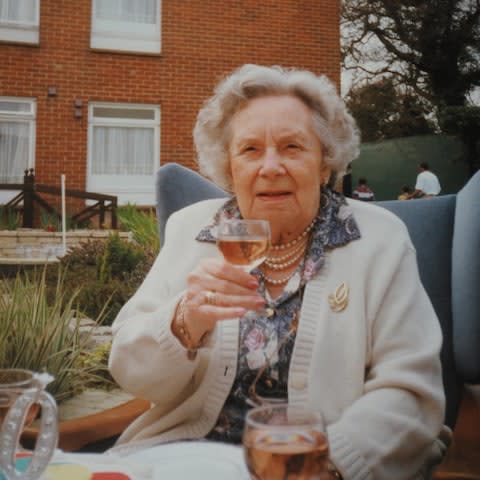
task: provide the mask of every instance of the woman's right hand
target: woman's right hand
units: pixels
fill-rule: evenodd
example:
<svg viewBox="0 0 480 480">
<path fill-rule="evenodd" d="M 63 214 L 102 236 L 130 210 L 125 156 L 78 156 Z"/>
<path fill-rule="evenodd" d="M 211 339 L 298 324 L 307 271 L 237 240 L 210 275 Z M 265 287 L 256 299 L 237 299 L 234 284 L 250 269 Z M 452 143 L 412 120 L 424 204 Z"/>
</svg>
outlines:
<svg viewBox="0 0 480 480">
<path fill-rule="evenodd" d="M 264 306 L 265 300 L 257 293 L 258 281 L 256 277 L 246 272 L 241 268 L 230 264 L 222 259 L 209 258 L 201 260 L 197 267 L 187 276 L 187 286 L 183 301 L 184 324 L 190 335 L 192 342 L 199 343 L 201 338 L 213 329 L 217 321 L 243 316 L 247 310 L 255 310 Z"/>
</svg>

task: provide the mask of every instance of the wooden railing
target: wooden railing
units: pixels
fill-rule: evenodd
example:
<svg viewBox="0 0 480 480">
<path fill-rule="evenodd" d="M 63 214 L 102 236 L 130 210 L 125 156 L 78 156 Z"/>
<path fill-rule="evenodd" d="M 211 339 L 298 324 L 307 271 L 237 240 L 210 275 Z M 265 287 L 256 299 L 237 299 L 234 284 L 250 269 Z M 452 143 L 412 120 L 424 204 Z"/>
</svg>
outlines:
<svg viewBox="0 0 480 480">
<path fill-rule="evenodd" d="M 55 208 L 38 194 L 41 193 L 57 196 L 61 196 L 62 192 L 60 187 L 46 185 L 35 183 L 35 177 L 33 168 L 24 172 L 24 184 L 0 184 L 0 190 L 20 190 L 18 194 L 2 207 L 6 211 L 17 208 L 23 200 L 23 211 L 22 226 L 25 228 L 34 228 L 35 208 L 37 204 L 50 214 L 56 217 L 60 220 L 61 216 Z M 105 227 L 106 212 L 110 214 L 111 228 L 117 229 L 117 218 L 116 214 L 117 204 L 117 197 L 110 195 L 71 189 L 65 189 L 65 197 L 92 200 L 96 202 L 70 217 L 73 223 L 81 223 L 98 215 L 100 229 Z"/>
</svg>

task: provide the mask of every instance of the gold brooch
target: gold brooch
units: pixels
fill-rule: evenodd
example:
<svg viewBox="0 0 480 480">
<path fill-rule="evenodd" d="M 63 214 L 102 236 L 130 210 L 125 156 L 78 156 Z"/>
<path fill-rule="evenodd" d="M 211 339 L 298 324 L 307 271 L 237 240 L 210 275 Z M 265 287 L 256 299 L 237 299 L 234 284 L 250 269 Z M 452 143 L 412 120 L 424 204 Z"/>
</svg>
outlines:
<svg viewBox="0 0 480 480">
<path fill-rule="evenodd" d="M 343 311 L 347 307 L 349 299 L 349 289 L 348 285 L 344 282 L 337 287 L 334 293 L 329 295 L 328 299 L 331 310 L 336 313 Z"/>
</svg>

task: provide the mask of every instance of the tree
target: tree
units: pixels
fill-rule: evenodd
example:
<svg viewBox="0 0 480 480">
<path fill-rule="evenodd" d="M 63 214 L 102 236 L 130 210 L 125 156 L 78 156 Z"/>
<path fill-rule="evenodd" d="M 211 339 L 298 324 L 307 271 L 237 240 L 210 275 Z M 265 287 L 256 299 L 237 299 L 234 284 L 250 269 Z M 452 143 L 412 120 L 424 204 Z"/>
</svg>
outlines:
<svg viewBox="0 0 480 480">
<path fill-rule="evenodd" d="M 403 85 L 427 100 L 438 109 L 452 105 L 458 106 L 467 104 L 469 94 L 474 87 L 480 86 L 480 0 L 431 0 L 427 1 L 409 0 L 344 0 L 342 7 L 342 52 L 345 69 L 356 73 L 355 78 L 372 79 L 381 76 L 391 76 L 396 85 Z"/>
<path fill-rule="evenodd" d="M 342 48 L 343 68 L 353 74 L 353 86 L 354 90 L 379 79 L 390 79 L 397 95 L 418 97 L 417 105 L 426 102 L 430 105 L 439 127 L 446 132 L 458 134 L 466 146 L 466 156 L 472 174 L 477 168 L 478 143 L 471 140 L 472 129 L 476 139 L 480 107 L 471 106 L 471 92 L 480 86 L 480 0 L 430 0 L 426 1 L 410 0 L 344 0 L 342 6 Z"/>
<path fill-rule="evenodd" d="M 442 131 L 459 136 L 466 148 L 466 152 L 467 162 L 469 166 L 471 175 L 480 168 L 480 140 L 479 136 L 480 130 L 480 107 L 470 106 L 449 106 L 441 110 L 439 117 L 439 121 Z"/>
<path fill-rule="evenodd" d="M 392 79 L 387 78 L 352 89 L 346 101 L 348 108 L 356 120 L 362 135 L 362 140 L 368 142 L 392 138 L 431 133 L 436 131 L 432 121 L 428 119 L 429 108 L 416 96 L 410 93 L 402 93 L 396 88 Z"/>
</svg>

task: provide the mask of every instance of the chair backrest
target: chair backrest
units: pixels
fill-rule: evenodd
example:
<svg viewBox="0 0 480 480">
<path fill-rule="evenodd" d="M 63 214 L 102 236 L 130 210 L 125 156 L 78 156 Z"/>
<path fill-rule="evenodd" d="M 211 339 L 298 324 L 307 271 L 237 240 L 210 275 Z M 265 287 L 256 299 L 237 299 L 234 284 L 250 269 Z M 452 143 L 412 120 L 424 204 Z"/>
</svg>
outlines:
<svg viewBox="0 0 480 480">
<path fill-rule="evenodd" d="M 160 241 L 160 246 L 162 246 L 164 241 L 164 228 L 169 216 L 174 212 L 193 203 L 210 198 L 218 198 L 227 196 L 227 193 L 196 172 L 181 165 L 174 163 L 168 163 L 163 166 L 157 171 L 156 180 L 156 209 L 158 222 Z"/>
<path fill-rule="evenodd" d="M 457 373 L 455 365 L 453 339 L 452 298 L 451 294 L 452 260 L 451 256 L 453 240 L 456 195 L 449 195 L 437 198 L 406 201 L 391 201 L 377 202 L 377 204 L 389 210 L 401 218 L 406 225 L 416 250 L 420 276 L 426 291 L 429 296 L 440 322 L 443 334 L 443 342 L 441 354 L 444 387 L 447 394 L 446 417 L 445 422 L 453 428 L 457 417 L 460 400 L 462 384 Z"/>
<path fill-rule="evenodd" d="M 406 224 L 416 249 L 420 275 L 437 314 L 443 331 L 444 341 L 441 352 L 444 382 L 447 399 L 446 424 L 453 426 L 457 417 L 463 383 L 480 384 L 480 254 L 480 172 L 477 172 L 457 194 L 413 201 L 398 201 L 378 202 L 378 204 L 390 210 L 401 218 Z"/>
<path fill-rule="evenodd" d="M 444 339 L 441 355 L 444 382 L 447 400 L 446 423 L 453 428 L 457 418 L 463 382 L 480 383 L 480 288 L 480 199 L 480 172 L 479 171 L 457 195 L 449 195 L 423 200 L 376 202 L 381 206 L 391 211 L 402 219 L 406 225 L 416 249 L 420 276 L 440 321 Z M 163 243 L 163 233 L 168 216 L 176 210 L 203 199 L 224 197 L 228 194 L 197 173 L 179 165 L 171 163 L 161 167 L 157 173 L 157 210 L 161 242 Z"/>
</svg>

